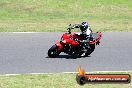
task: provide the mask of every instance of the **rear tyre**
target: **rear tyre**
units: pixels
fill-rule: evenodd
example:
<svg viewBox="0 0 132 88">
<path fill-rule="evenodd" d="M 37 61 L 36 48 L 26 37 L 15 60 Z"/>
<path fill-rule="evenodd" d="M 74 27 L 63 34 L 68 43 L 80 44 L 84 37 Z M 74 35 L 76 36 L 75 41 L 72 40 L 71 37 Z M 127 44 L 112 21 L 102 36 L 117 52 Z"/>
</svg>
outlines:
<svg viewBox="0 0 132 88">
<path fill-rule="evenodd" d="M 48 56 L 52 58 L 58 57 L 57 56 L 61 53 L 58 51 L 58 47 L 55 45 L 53 45 L 48 51 Z"/>
<path fill-rule="evenodd" d="M 95 48 L 95 44 L 91 44 L 90 46 L 89 44 L 90 48 L 86 54 L 85 55 L 85 56 L 89 56 L 94 50 Z"/>
</svg>

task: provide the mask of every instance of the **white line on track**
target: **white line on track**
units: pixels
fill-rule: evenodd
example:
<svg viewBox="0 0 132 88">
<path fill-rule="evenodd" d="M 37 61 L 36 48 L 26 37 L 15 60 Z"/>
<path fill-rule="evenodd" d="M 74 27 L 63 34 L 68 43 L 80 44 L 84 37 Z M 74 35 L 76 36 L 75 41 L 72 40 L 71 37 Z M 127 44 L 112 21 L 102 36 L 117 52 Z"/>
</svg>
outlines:
<svg viewBox="0 0 132 88">
<path fill-rule="evenodd" d="M 103 73 L 115 72 L 127 72 L 125 73 L 130 72 L 132 72 L 132 71 L 90 71 L 85 73 L 98 73 L 105 72 Z M 72 74 L 77 73 L 79 72 L 77 72 L 61 72 L 64 73 L 74 73 Z"/>
<path fill-rule="evenodd" d="M 0 74 L 0 76 L 13 76 L 25 74 L 37 75 L 42 74 L 57 74 L 55 73 L 23 73 L 21 74 Z M 92 71 L 88 72 L 85 73 L 89 73 L 102 73 L 100 72 L 108 73 L 111 72 L 109 73 L 114 72 L 124 72 L 129 73 L 127 72 L 132 72 L 132 71 Z M 79 72 L 61 72 L 59 73 L 70 74 L 77 74 Z"/>
</svg>

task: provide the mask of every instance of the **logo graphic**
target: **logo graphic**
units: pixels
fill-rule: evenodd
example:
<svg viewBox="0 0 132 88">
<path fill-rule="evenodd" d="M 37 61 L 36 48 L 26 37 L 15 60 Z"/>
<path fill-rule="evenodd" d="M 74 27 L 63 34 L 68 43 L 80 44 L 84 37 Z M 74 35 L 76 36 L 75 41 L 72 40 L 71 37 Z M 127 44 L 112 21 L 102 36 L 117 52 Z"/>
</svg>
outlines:
<svg viewBox="0 0 132 88">
<path fill-rule="evenodd" d="M 78 84 L 82 85 L 86 83 L 130 83 L 131 79 L 131 78 L 129 74 L 86 74 L 85 70 L 80 66 L 78 69 L 78 72 L 76 76 L 76 80 Z"/>
</svg>

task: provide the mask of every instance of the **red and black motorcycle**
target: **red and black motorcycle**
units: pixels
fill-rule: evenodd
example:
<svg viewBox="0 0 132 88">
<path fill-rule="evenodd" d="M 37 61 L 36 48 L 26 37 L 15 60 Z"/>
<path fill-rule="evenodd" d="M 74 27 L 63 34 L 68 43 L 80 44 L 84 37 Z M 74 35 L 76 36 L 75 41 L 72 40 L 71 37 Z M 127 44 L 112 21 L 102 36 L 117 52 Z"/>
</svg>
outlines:
<svg viewBox="0 0 132 88">
<path fill-rule="evenodd" d="M 58 56 L 59 56 L 60 53 L 63 52 L 69 55 L 74 56 L 80 57 L 82 54 L 86 54 L 83 56 L 87 56 L 89 55 L 94 51 L 95 47 L 95 45 L 99 45 L 100 41 L 101 37 L 102 39 L 102 34 L 100 32 L 92 33 L 91 34 L 92 39 L 88 39 L 90 40 L 88 41 L 85 43 L 84 44 L 85 40 L 82 39 L 82 35 L 77 33 L 71 33 L 71 26 L 70 24 L 68 30 L 67 28 L 68 32 L 69 33 L 64 33 L 61 38 L 61 40 L 51 47 L 48 51 L 48 56 L 52 58 L 54 58 Z"/>
</svg>

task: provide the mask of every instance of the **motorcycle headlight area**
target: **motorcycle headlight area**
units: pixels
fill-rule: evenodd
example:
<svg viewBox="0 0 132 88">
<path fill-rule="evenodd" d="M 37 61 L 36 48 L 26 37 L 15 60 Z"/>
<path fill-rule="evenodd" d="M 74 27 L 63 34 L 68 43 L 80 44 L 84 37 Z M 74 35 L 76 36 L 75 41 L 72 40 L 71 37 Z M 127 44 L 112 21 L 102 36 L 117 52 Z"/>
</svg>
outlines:
<svg viewBox="0 0 132 88">
<path fill-rule="evenodd" d="M 66 43 L 66 40 L 63 39 L 63 37 L 61 37 L 61 42 Z"/>
</svg>

